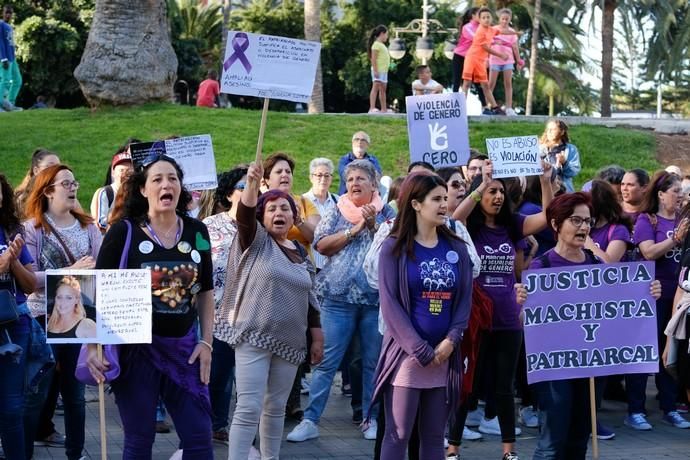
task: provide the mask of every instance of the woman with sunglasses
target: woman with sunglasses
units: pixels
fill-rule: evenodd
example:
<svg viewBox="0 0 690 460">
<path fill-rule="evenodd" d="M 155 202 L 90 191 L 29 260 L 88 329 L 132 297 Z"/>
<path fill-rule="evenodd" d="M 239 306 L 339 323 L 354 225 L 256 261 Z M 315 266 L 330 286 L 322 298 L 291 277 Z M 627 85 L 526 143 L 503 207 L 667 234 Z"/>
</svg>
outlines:
<svg viewBox="0 0 690 460">
<path fill-rule="evenodd" d="M 152 343 L 120 346 L 120 360 L 121 374 L 112 384 L 124 430 L 123 459 L 151 459 L 156 423 L 156 407 L 160 396 L 172 418 L 184 451 L 183 458 L 212 459 L 211 410 L 208 388 L 212 350 L 213 316 L 213 281 L 211 247 L 208 231 L 202 223 L 186 215 L 191 196 L 183 185 L 183 172 L 174 159 L 164 155 L 148 157 L 124 184 L 126 198 L 122 220 L 111 225 L 105 237 L 95 266 L 100 269 L 117 269 L 125 249 L 127 258 L 127 268 L 147 268 L 151 270 L 152 324 Z M 98 358 L 95 346 L 89 346 L 88 368 L 95 380 L 102 382 L 109 363 Z M 126 249 L 125 242 L 130 231 L 131 243 Z"/>
<path fill-rule="evenodd" d="M 466 192 L 466 184 L 460 169 L 456 167 L 445 167 L 437 170 L 436 173 L 448 184 L 448 215 L 452 215 L 455 210 L 463 199 L 465 198 Z"/>
<path fill-rule="evenodd" d="M 468 197 L 460 203 L 452 217 L 465 222 L 481 260 L 481 272 L 477 280 L 493 303 L 492 330 L 484 335 L 481 344 L 484 368 L 489 384 L 485 414 L 480 424 L 479 431 L 486 434 L 501 434 L 504 460 L 517 460 L 518 456 L 514 451 L 516 434 L 520 434 L 520 429 L 515 426 L 514 382 L 522 338 L 522 324 L 518 317 L 520 309 L 515 300 L 514 293 L 516 258 L 516 244 L 521 240 L 546 228 L 547 220 L 544 212 L 529 216 L 513 212 L 511 200 L 506 199 L 505 180 L 492 178 L 492 162 L 486 159 L 480 176 L 475 177 Z M 554 169 L 547 163 L 543 161 L 544 173 L 540 178 L 542 190 L 542 206 L 545 210 L 553 198 L 549 180 Z"/>
<path fill-rule="evenodd" d="M 46 318 L 46 300 L 44 294 L 46 278 L 45 271 L 52 269 L 95 269 L 95 260 L 101 245 L 102 237 L 92 218 L 83 212 L 77 200 L 78 184 L 70 167 L 62 164 L 52 166 L 40 172 L 34 179 L 34 186 L 27 200 L 25 212 L 28 219 L 24 224 L 27 247 L 34 260 L 33 267 L 37 277 L 36 289 L 28 300 L 33 315 L 38 318 Z M 74 460 L 81 458 L 85 440 L 85 416 L 84 385 L 74 377 L 80 345 L 76 344 L 52 345 L 59 370 L 54 377 L 56 382 L 49 393 L 43 409 L 37 440 L 53 439 L 58 435 L 52 422 L 58 391 L 62 396 L 65 409 L 65 447 L 67 459 Z M 44 320 L 39 319 L 40 324 L 45 324 Z"/>
<path fill-rule="evenodd" d="M 8 339 L 23 350 L 28 350 L 31 342 L 31 319 L 30 312 L 26 305 L 26 292 L 33 291 L 36 280 L 31 265 L 31 257 L 28 252 L 21 234 L 22 229 L 15 211 L 13 192 L 10 185 L 4 175 L 0 174 L 0 289 L 9 290 L 9 295 L 14 296 L 20 316 L 16 321 L 0 326 L 0 345 L 7 346 Z M 25 436 L 25 432 L 31 433 L 31 430 L 25 430 L 24 423 L 25 382 L 28 365 L 27 354 L 23 352 L 18 357 L 7 354 L 0 356 L 0 430 L 0 438 L 4 451 L 4 455 L 7 460 L 23 460 L 31 457 L 34 436 Z"/>
<path fill-rule="evenodd" d="M 213 265 L 214 295 L 215 306 L 216 310 L 220 307 L 225 287 L 229 251 L 237 233 L 237 210 L 242 192 L 246 186 L 248 168 L 244 166 L 239 166 L 229 171 L 220 174 L 214 200 L 218 206 L 228 210 L 210 216 L 203 220 L 208 230 L 211 244 L 211 253 Z M 212 419 L 213 439 L 226 444 L 228 440 L 228 432 L 229 410 L 231 401 L 235 362 L 234 350 L 229 344 L 214 337 L 209 388 L 211 405 L 213 412 Z"/>
</svg>

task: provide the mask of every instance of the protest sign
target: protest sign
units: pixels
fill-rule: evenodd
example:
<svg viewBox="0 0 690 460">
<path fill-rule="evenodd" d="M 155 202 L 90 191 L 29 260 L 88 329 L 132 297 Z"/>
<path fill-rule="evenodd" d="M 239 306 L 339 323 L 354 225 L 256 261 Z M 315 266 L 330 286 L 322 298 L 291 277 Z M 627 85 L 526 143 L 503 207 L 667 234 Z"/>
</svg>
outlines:
<svg viewBox="0 0 690 460">
<path fill-rule="evenodd" d="M 654 262 L 645 262 L 587 265 L 529 270 L 522 274 L 528 293 L 527 301 L 524 307 L 524 326 L 528 383 L 619 374 L 658 372 L 658 353 L 656 327 L 656 303 L 650 292 L 650 285 L 654 278 Z"/>
<path fill-rule="evenodd" d="M 486 139 L 487 152 L 493 167 L 493 178 L 501 178 L 522 176 L 539 175 L 543 174 L 543 170 L 539 152 L 539 145 L 537 136 L 515 136 L 517 137 L 498 138 Z"/>
<path fill-rule="evenodd" d="M 469 158 L 469 144 L 467 114 L 464 93 L 445 93 L 442 94 L 406 97 L 407 121 L 410 151 L 410 162 L 423 161 L 432 164 L 436 169 L 443 167 L 465 165 Z"/>
<path fill-rule="evenodd" d="M 146 269 L 108 270 L 66 270 L 46 270 L 46 292 L 47 306 L 46 327 L 48 343 L 89 343 L 106 344 L 151 343 L 152 325 L 151 271 Z"/>
<path fill-rule="evenodd" d="M 158 155 L 166 155 L 174 159 L 184 172 L 184 185 L 189 190 L 203 190 L 217 188 L 217 180 L 215 160 L 212 143 L 210 135 L 197 135 L 195 136 L 183 137 L 152 142 L 146 142 L 131 144 L 130 148 L 133 164 L 136 169 L 147 163 L 147 159 L 152 159 Z"/>
<path fill-rule="evenodd" d="M 274 36 L 235 31 L 229 31 L 221 81 L 221 91 L 225 93 L 285 100 L 304 103 L 311 99 L 316 71 L 320 55 L 321 43 L 285 37 Z"/>
</svg>

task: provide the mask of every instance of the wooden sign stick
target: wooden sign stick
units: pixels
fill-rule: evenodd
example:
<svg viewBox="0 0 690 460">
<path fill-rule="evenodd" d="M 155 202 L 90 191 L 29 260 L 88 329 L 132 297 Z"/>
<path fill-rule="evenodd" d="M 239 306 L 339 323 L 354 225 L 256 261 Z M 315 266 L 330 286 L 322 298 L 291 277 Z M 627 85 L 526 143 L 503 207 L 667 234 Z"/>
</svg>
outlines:
<svg viewBox="0 0 690 460">
<path fill-rule="evenodd" d="M 106 428 L 105 405 L 105 383 L 101 381 L 98 386 L 99 392 L 99 410 L 100 426 L 101 448 L 101 460 L 107 460 L 107 447 Z M 103 345 L 99 343 L 97 346 L 97 352 L 99 361 L 103 362 Z"/>
<path fill-rule="evenodd" d="M 594 377 L 589 377 L 590 401 L 591 420 L 592 428 L 592 458 L 595 460 L 599 460 L 599 454 L 597 432 L 597 417 L 596 412 L 595 389 L 595 381 Z"/>
<path fill-rule="evenodd" d="M 262 110 L 260 127 L 256 153 L 255 161 L 258 165 L 262 163 L 262 153 L 263 145 L 266 123 L 267 115 L 269 104 L 270 98 L 264 98 L 263 108 Z"/>
</svg>

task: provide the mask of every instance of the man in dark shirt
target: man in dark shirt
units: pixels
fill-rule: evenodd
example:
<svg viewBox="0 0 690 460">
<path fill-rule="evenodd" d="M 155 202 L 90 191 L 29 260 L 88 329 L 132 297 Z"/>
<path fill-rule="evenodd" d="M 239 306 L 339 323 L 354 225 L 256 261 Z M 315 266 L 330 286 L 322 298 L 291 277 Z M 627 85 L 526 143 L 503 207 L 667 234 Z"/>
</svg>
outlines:
<svg viewBox="0 0 690 460">
<path fill-rule="evenodd" d="M 338 168 L 340 178 L 340 182 L 338 194 L 342 195 L 347 192 L 346 188 L 344 172 L 347 165 L 353 161 L 359 159 L 366 159 L 372 162 L 379 176 L 382 174 L 382 169 L 377 158 L 373 155 L 368 153 L 367 151 L 370 144 L 370 138 L 368 134 L 362 131 L 359 131 L 354 134 L 352 138 L 352 150 L 340 158 Z"/>
</svg>

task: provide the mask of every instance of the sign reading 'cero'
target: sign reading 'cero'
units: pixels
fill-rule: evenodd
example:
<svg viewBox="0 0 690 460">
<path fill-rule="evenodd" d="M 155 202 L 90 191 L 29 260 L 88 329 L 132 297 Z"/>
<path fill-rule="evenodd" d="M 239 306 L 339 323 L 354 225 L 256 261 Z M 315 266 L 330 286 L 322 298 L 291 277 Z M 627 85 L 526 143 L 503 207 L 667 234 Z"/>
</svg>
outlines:
<svg viewBox="0 0 690 460">
<path fill-rule="evenodd" d="M 528 384 L 543 381 L 633 373 L 658 373 L 658 357 L 656 326 L 656 304 L 650 293 L 650 285 L 654 278 L 654 266 L 652 262 L 636 262 L 623 264 L 603 264 L 529 270 L 523 274 L 528 295 L 524 310 L 524 323 Z"/>
<path fill-rule="evenodd" d="M 408 131 L 410 150 L 410 162 L 423 161 L 431 164 L 436 168 L 465 165 L 469 157 L 469 144 L 466 105 L 464 95 L 460 93 L 441 94 L 406 97 Z"/>
</svg>

